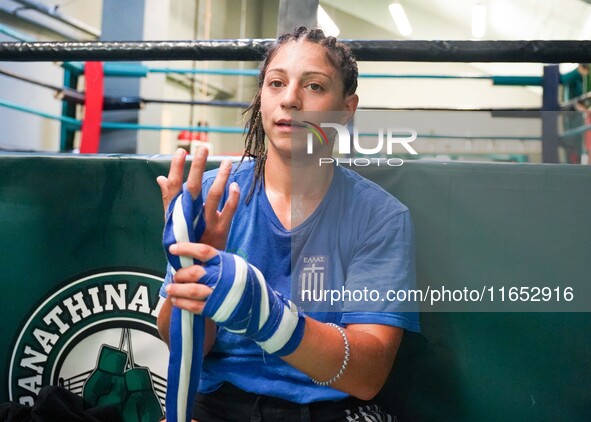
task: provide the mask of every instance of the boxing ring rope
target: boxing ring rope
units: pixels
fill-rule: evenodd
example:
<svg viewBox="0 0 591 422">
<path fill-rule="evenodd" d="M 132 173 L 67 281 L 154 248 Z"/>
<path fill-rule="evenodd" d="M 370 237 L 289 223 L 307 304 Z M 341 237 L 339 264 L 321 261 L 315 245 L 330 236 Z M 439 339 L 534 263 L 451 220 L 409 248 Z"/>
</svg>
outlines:
<svg viewBox="0 0 591 422">
<path fill-rule="evenodd" d="M 72 42 L 0 42 L 0 61 L 133 61 L 176 60 L 260 61 L 267 46 L 274 40 L 266 39 L 238 40 L 184 41 L 130 41 L 118 42 L 114 41 Z M 591 62 L 591 41 L 551 40 L 479 41 L 445 40 L 424 41 L 416 40 L 341 40 L 348 44 L 359 61 L 418 62 L 476 62 L 565 63 L 569 62 L 582 63 Z"/>
<path fill-rule="evenodd" d="M 242 101 L 214 100 L 191 100 L 157 99 L 145 98 L 137 96 L 124 96 L 120 97 L 104 96 L 103 110 L 141 109 L 149 103 L 158 104 L 185 105 L 201 105 L 218 107 L 246 109 L 250 103 Z M 467 79 L 492 80 L 494 85 L 510 85 L 514 86 L 535 85 L 540 85 L 541 77 L 529 76 L 443 75 L 389 74 L 364 74 L 368 78 L 394 78 L 429 79 Z M 0 68 L 0 75 L 30 83 L 54 91 L 57 98 L 76 104 L 84 104 L 85 93 L 72 88 L 50 84 Z M 532 108 L 436 108 L 426 107 L 422 108 L 412 107 L 399 107 L 395 108 L 385 107 L 371 107 L 366 106 L 358 108 L 364 110 L 419 110 L 442 111 L 489 111 L 493 112 L 520 111 L 535 111 L 540 109 Z M 232 76 L 242 76 L 239 70 L 226 73 L 221 69 L 210 71 L 206 69 L 203 73 Z M 183 69 L 172 69 L 168 72 L 156 71 L 156 73 L 172 73 L 183 72 Z M 512 83 L 497 83 L 497 78 L 510 79 Z M 561 104 L 562 110 L 575 103 L 571 100 L 565 105 Z M 189 73 L 199 73 L 191 69 L 187 69 Z M 578 101 L 584 100 L 583 95 Z M 251 76 L 248 72 L 245 76 Z M 147 76 L 148 70 L 146 74 L 141 76 Z"/>
<path fill-rule="evenodd" d="M 566 131 L 562 133 L 561 138 L 568 138 L 583 134 L 590 130 L 591 130 L 591 124 L 586 124 L 586 125 L 571 129 L 567 130 Z"/>
<path fill-rule="evenodd" d="M 266 39 L 239 40 L 187 41 L 99 42 L 0 42 L 0 61 L 107 61 L 196 60 L 251 61 L 261 59 L 266 48 L 273 40 Z M 591 62 L 591 42 L 563 40 L 475 41 L 363 40 L 343 40 L 348 44 L 359 61 L 464 62 L 509 62 L 556 63 L 573 62 L 584 63 Z M 559 110 L 558 93 L 560 75 L 556 66 L 546 66 L 556 68 L 541 78 L 544 94 L 542 111 Z M 545 162 L 557 162 L 557 122 L 547 121 L 544 125 L 542 147 Z M 537 79 L 531 83 L 539 84 Z"/>
<path fill-rule="evenodd" d="M 496 85 L 504 85 L 508 84 L 515 85 L 541 85 L 542 78 L 535 76 L 522 76 L 518 75 L 512 76 L 474 75 L 470 74 L 460 75 L 428 74 L 406 74 L 384 73 L 359 73 L 358 78 L 367 79 L 440 79 L 483 80 L 491 80 Z M 256 69 L 191 69 L 169 68 L 147 68 L 147 72 L 152 73 L 179 74 L 214 75 L 223 76 L 239 76 L 258 77 L 259 71 Z"/>
<path fill-rule="evenodd" d="M 151 125 L 114 122 L 101 122 L 101 129 L 124 130 L 150 130 L 154 131 L 159 130 L 182 131 L 189 130 L 202 132 L 232 134 L 244 134 L 244 128 L 236 127 L 183 126 L 173 126 Z M 481 140 L 505 140 L 528 141 L 538 141 L 542 138 L 535 136 L 526 136 L 518 135 L 514 136 L 506 135 L 471 135 L 449 134 L 418 134 L 418 138 L 433 139 L 458 139 Z M 49 114 L 42 111 L 1 99 L 0 100 L 0 107 L 4 107 L 28 113 L 49 119 L 59 121 L 77 129 L 81 127 L 83 121 L 73 118 Z M 576 133 L 565 132 L 564 136 L 572 136 L 582 132 L 588 127 L 575 128 Z M 361 132 L 358 136 L 377 136 L 377 133 Z"/>
<path fill-rule="evenodd" d="M 140 64 L 123 64 L 115 62 L 106 62 L 104 72 L 105 76 L 145 77 L 150 73 L 188 75 L 244 76 L 251 77 L 258 77 L 259 70 L 255 69 L 196 69 L 161 67 L 150 67 Z M 407 74 L 385 73 L 359 73 L 358 78 L 365 79 L 444 79 L 455 80 L 459 79 L 464 80 L 491 80 L 494 85 L 515 85 L 519 86 L 530 85 L 542 85 L 542 77 L 538 76 L 520 75 L 489 75 L 467 74 L 452 75 L 438 74 Z M 62 66 L 75 72 L 79 73 L 83 73 L 82 62 L 64 62 Z M 562 81 L 564 75 L 561 75 L 561 83 Z"/>
<path fill-rule="evenodd" d="M 77 119 L 71 117 L 54 115 L 46 112 L 34 109 L 30 107 L 17 104 L 13 102 L 2 99 L 0 99 L 0 106 L 3 107 L 23 112 L 29 113 L 34 115 L 52 120 L 59 121 L 73 128 L 79 129 L 81 126 L 81 121 Z"/>
</svg>

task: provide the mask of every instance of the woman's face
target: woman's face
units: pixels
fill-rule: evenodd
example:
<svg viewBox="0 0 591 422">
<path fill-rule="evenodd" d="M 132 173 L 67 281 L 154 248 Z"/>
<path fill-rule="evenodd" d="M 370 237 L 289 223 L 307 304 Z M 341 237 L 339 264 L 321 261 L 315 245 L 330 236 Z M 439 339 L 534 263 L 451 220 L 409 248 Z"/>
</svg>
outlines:
<svg viewBox="0 0 591 422">
<path fill-rule="evenodd" d="M 342 78 L 337 70 L 327 58 L 325 47 L 304 40 L 302 41 L 291 41 L 281 46 L 267 67 L 261 93 L 261 115 L 265 132 L 270 141 L 269 152 L 290 155 L 293 147 L 298 150 L 305 150 L 306 128 L 292 125 L 292 113 L 306 111 L 355 111 L 358 100 L 356 95 L 345 96 Z M 292 146 L 292 136 L 295 140 Z"/>
</svg>

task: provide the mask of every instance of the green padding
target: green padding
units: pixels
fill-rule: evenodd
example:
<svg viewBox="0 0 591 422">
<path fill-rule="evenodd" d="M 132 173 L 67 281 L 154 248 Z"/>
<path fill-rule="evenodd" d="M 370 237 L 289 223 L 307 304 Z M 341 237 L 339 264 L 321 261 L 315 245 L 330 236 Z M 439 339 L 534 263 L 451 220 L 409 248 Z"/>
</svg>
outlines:
<svg viewBox="0 0 591 422">
<path fill-rule="evenodd" d="M 409 162 L 400 167 L 363 168 L 362 173 L 396 195 L 411 209 L 416 232 L 418 278 L 421 285 L 468 286 L 488 282 L 511 286 L 552 283 L 562 286 L 591 279 L 589 256 L 591 249 L 591 168 L 578 166 L 518 164 L 484 164 Z M 155 177 L 166 172 L 168 161 L 157 157 L 121 156 L 13 155 L 0 156 L 0 262 L 4 289 L 0 299 L 0 317 L 4 339 L 0 346 L 0 379 L 8 380 L 7 370 L 18 331 L 39 302 L 65 280 L 104 268 L 132 268 L 163 275 L 165 262 L 161 247 L 162 211 Z M 421 318 L 423 333 L 405 336 L 391 379 L 379 398 L 386 407 L 395 411 L 402 421 L 489 421 L 588 420 L 591 403 L 591 313 L 423 313 Z M 0 398 L 8 400 L 7 382 L 1 383 Z M 134 346 L 135 357 L 142 353 Z"/>
<path fill-rule="evenodd" d="M 542 77 L 530 76 L 492 76 L 493 85 L 518 86 L 542 86 Z"/>
<path fill-rule="evenodd" d="M 119 77 L 136 77 L 134 78 L 146 77 L 148 73 L 148 69 L 145 65 L 135 64 L 121 63 L 105 62 L 103 68 L 104 76 Z M 84 71 L 84 62 L 64 62 L 62 66 L 66 69 L 82 75 Z"/>
<path fill-rule="evenodd" d="M 591 225 L 589 221 L 591 206 L 591 168 L 582 166 L 515 164 L 409 163 L 398 169 L 374 168 L 363 173 L 386 188 L 410 207 L 416 232 L 418 280 L 420 285 L 467 286 L 484 283 L 512 286 L 553 284 L 561 287 L 590 281 Z M 591 333 L 591 313 L 423 313 L 421 317 L 423 335 L 406 335 L 394 372 L 381 398 L 386 405 L 395 409 L 402 420 L 490 421 L 587 420 L 591 406 Z"/>
</svg>

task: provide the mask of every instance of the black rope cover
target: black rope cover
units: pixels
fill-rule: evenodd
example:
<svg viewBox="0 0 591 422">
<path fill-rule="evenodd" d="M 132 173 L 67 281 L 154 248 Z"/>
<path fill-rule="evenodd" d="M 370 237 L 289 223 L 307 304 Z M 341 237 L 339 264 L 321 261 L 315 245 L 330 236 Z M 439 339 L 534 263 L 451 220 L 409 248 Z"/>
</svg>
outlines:
<svg viewBox="0 0 591 422">
<path fill-rule="evenodd" d="M 274 40 L 264 39 L 247 40 L 173 41 L 99 42 L 10 42 L 0 43 L 0 61 L 141 61 L 164 60 L 212 60 L 235 61 L 259 61 L 267 47 Z M 591 41 L 572 41 L 568 40 L 548 41 L 537 40 L 529 41 L 455 41 L 381 40 L 344 40 L 352 49 L 357 58 L 362 61 L 458 62 L 478 62 L 587 63 L 591 62 Z"/>
</svg>

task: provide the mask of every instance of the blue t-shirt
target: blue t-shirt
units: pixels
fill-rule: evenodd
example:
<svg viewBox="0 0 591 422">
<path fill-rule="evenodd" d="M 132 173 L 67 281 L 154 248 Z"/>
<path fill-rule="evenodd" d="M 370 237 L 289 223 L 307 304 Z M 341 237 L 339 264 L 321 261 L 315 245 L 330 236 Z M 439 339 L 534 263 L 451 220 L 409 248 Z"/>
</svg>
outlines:
<svg viewBox="0 0 591 422">
<path fill-rule="evenodd" d="M 350 170 L 336 166 L 329 190 L 315 211 L 302 224 L 290 231 L 285 229 L 275 214 L 264 190 L 257 187 L 249 203 L 245 200 L 253 182 L 254 161 L 246 161 L 240 165 L 235 165 L 229 182 L 237 182 L 240 187 L 241 197 L 230 231 L 226 250 L 242 257 L 261 271 L 270 287 L 293 301 L 309 316 L 320 321 L 343 324 L 382 324 L 400 327 L 412 331 L 419 331 L 418 313 L 411 307 L 384 298 L 388 290 L 406 290 L 415 287 L 414 242 L 412 224 L 407 207 L 377 185 Z M 215 345 L 204 360 L 200 389 L 204 393 L 214 391 L 224 382 L 229 382 L 248 392 L 282 398 L 297 403 L 342 399 L 349 395 L 331 388 L 316 386 L 309 377 L 277 357 L 267 354 L 251 340 L 218 328 Z M 205 199 L 217 173 L 214 169 L 203 176 L 203 192 Z M 331 304 L 336 290 L 344 299 Z M 368 291 L 374 291 L 372 298 L 378 300 L 368 300 Z M 164 285 L 160 295 L 165 296 Z"/>
</svg>

